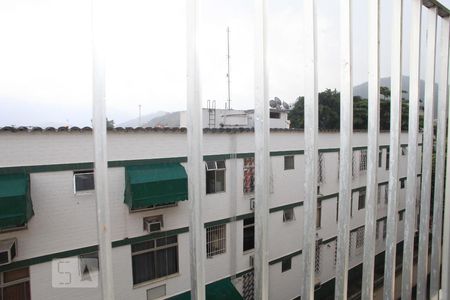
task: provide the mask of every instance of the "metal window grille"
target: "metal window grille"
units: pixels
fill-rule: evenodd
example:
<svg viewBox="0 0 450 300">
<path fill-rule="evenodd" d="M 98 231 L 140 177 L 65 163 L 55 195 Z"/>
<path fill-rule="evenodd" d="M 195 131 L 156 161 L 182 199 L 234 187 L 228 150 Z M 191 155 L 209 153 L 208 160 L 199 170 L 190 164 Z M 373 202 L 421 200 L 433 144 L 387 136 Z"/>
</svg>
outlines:
<svg viewBox="0 0 450 300">
<path fill-rule="evenodd" d="M 380 239 L 379 238 L 379 232 L 380 228 L 379 230 L 380 225 L 380 221 L 377 221 L 376 224 L 376 232 L 375 230 L 376 236 L 376 240 Z"/>
<path fill-rule="evenodd" d="M 316 241 L 315 250 L 315 266 L 314 268 L 316 276 L 318 274 L 320 274 L 321 268 L 320 263 L 321 265 L 321 241 Z"/>
<path fill-rule="evenodd" d="M 352 178 L 358 177 L 357 176 L 358 172 L 357 171 L 356 154 L 356 152 L 354 151 L 352 151 Z"/>
<path fill-rule="evenodd" d="M 360 159 L 359 170 L 362 171 L 366 171 L 367 169 L 367 150 L 360 150 Z"/>
<path fill-rule="evenodd" d="M 316 228 L 321 228 L 322 213 L 320 212 L 322 212 L 321 201 L 318 201 L 317 206 L 316 224 Z"/>
<path fill-rule="evenodd" d="M 386 238 L 387 228 L 387 220 L 385 219 L 381 222 L 383 222 L 383 240 L 387 239 Z"/>
<path fill-rule="evenodd" d="M 385 185 L 384 188 L 384 196 L 385 204 L 387 204 L 389 199 L 389 190 L 387 185 Z"/>
<path fill-rule="evenodd" d="M 318 182 L 319 184 L 323 184 L 325 179 L 324 174 L 325 176 L 324 169 L 324 153 L 320 152 L 319 151 L 318 158 Z"/>
<path fill-rule="evenodd" d="M 243 187 L 244 193 L 252 193 L 254 192 L 255 182 L 255 162 L 254 158 L 244 158 L 244 167 L 243 174 L 244 172 Z"/>
<path fill-rule="evenodd" d="M 363 247 L 364 243 L 364 227 L 360 227 L 362 228 L 358 228 L 356 232 L 356 249 L 359 249 Z"/>
<path fill-rule="evenodd" d="M 211 258 L 216 255 L 226 253 L 226 224 L 220 224 L 222 225 L 217 225 L 206 228 L 206 246 L 207 258 Z"/>
</svg>

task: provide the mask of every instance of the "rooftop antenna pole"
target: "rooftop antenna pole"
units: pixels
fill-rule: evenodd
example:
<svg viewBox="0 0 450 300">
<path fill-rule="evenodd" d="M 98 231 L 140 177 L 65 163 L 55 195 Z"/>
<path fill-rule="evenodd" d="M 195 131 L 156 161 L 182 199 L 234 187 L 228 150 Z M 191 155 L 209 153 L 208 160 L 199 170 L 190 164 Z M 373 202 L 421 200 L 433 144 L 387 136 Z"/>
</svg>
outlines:
<svg viewBox="0 0 450 300">
<path fill-rule="evenodd" d="M 228 109 L 231 109 L 231 105 L 230 90 L 230 51 L 229 34 L 229 27 L 227 27 L 227 72 L 228 90 Z"/>
<path fill-rule="evenodd" d="M 141 104 L 139 104 L 139 127 L 142 126 L 141 119 Z"/>
</svg>

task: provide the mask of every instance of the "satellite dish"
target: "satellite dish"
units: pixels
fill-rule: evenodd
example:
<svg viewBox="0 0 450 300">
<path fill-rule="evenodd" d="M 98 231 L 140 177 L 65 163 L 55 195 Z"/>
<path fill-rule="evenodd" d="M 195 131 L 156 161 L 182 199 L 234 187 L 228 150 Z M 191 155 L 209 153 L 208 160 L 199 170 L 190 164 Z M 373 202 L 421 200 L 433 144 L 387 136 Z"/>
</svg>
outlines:
<svg viewBox="0 0 450 300">
<path fill-rule="evenodd" d="M 277 106 L 281 106 L 282 102 L 278 97 L 275 97 L 274 99 L 276 102 Z"/>
<path fill-rule="evenodd" d="M 270 99 L 269 104 L 271 108 L 275 108 L 276 106 L 276 101 L 275 100 L 271 100 Z"/>
<path fill-rule="evenodd" d="M 282 106 L 283 104 L 283 108 L 286 110 L 289 110 L 290 106 L 289 108 L 289 104 L 283 101 Z"/>
</svg>

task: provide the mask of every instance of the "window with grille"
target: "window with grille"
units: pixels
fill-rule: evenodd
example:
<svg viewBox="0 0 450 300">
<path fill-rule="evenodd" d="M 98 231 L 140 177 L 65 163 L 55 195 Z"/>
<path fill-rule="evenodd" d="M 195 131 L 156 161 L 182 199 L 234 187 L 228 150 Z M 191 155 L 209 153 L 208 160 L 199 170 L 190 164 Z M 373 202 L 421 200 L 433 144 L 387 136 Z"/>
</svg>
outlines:
<svg viewBox="0 0 450 300">
<path fill-rule="evenodd" d="M 367 169 L 367 150 L 361 150 L 360 153 L 360 159 L 359 170 L 362 171 L 366 171 Z"/>
<path fill-rule="evenodd" d="M 336 198 L 336 222 L 338 222 L 339 212 L 339 194 Z"/>
<path fill-rule="evenodd" d="M 284 156 L 284 170 L 290 170 L 295 168 L 295 163 L 294 156 Z"/>
<path fill-rule="evenodd" d="M 356 234 L 356 249 L 359 249 L 363 247 L 364 243 L 364 227 L 361 227 L 357 229 Z"/>
<path fill-rule="evenodd" d="M 217 225 L 206 228 L 206 246 L 207 258 L 211 258 L 216 255 L 226 253 L 226 224 L 220 224 L 222 225 Z"/>
<path fill-rule="evenodd" d="M 379 203 L 380 205 L 381 199 L 382 185 L 378 185 L 377 201 L 378 205 Z"/>
<path fill-rule="evenodd" d="M 388 196 L 389 192 L 388 185 L 385 185 L 384 188 L 384 196 L 385 204 L 389 203 L 388 202 Z"/>
<path fill-rule="evenodd" d="M 358 210 L 364 209 L 365 207 L 365 201 L 366 195 L 365 191 L 361 191 L 359 192 L 358 203 Z"/>
<path fill-rule="evenodd" d="M 284 272 L 290 270 L 292 266 L 292 258 L 290 257 L 288 258 L 286 258 L 282 260 L 282 272 Z"/>
<path fill-rule="evenodd" d="M 387 239 L 386 238 L 387 226 L 387 219 L 385 219 L 381 222 L 383 222 L 383 240 Z"/>
<path fill-rule="evenodd" d="M 243 189 L 244 193 L 250 193 L 254 192 L 255 174 L 255 162 L 254 158 L 245 158 L 244 161 L 244 172 Z"/>
<path fill-rule="evenodd" d="M 294 208 L 288 208 L 283 210 L 283 222 L 287 222 L 295 220 Z"/>
<path fill-rule="evenodd" d="M 81 192 L 90 191 L 95 189 L 94 178 L 94 171 L 92 170 L 86 170 L 82 171 L 74 171 L 74 192 L 76 193 Z"/>
<path fill-rule="evenodd" d="M 0 298 L 5 300 L 10 299 L 31 300 L 30 285 L 30 281 L 29 268 L 27 267 L 25 268 L 17 269 L 0 273 Z"/>
<path fill-rule="evenodd" d="M 247 218 L 243 220 L 243 252 L 248 251 L 254 249 L 254 217 L 250 217 L 252 218 Z"/>
<path fill-rule="evenodd" d="M 318 182 L 319 184 L 324 183 L 324 153 L 320 152 L 319 151 L 318 158 Z"/>
<path fill-rule="evenodd" d="M 354 178 L 356 174 L 356 156 L 355 151 L 352 151 L 352 178 Z"/>
<path fill-rule="evenodd" d="M 321 250 L 321 241 L 316 241 L 315 252 L 315 271 L 316 275 L 320 273 L 320 268 Z"/>
<path fill-rule="evenodd" d="M 135 285 L 144 282 L 150 281 L 161 278 L 164 278 L 172 274 L 176 274 L 179 270 L 178 261 L 178 245 L 177 236 L 170 236 L 134 244 L 131 245 L 132 257 L 132 262 L 133 284 Z"/>
<path fill-rule="evenodd" d="M 225 191 L 225 161 L 209 161 L 205 163 L 206 165 L 206 193 L 209 194 L 214 193 L 221 192 Z"/>
<path fill-rule="evenodd" d="M 334 266 L 336 266 L 337 262 L 337 246 L 338 248 L 337 243 L 337 238 L 334 242 Z"/>
</svg>

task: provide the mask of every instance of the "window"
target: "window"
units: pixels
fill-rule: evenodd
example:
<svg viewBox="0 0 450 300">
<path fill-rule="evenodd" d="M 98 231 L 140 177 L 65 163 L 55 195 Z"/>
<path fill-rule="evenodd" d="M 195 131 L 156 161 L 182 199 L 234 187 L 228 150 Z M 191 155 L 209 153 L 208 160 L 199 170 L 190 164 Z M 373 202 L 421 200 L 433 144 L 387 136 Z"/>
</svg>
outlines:
<svg viewBox="0 0 450 300">
<path fill-rule="evenodd" d="M 165 237 L 131 245 L 132 257 L 133 284 L 137 284 L 148 281 L 169 276 L 169 275 L 178 273 L 178 247 L 177 236 L 172 236 L 168 237 Z"/>
<path fill-rule="evenodd" d="M 388 147 L 386 150 L 386 170 L 389 170 L 389 160 L 390 152 Z"/>
<path fill-rule="evenodd" d="M 290 257 L 288 258 L 286 258 L 282 260 L 282 272 L 284 272 L 290 270 L 292 265 L 292 258 Z"/>
<path fill-rule="evenodd" d="M 402 156 L 404 156 L 408 154 L 407 147 L 408 146 L 401 146 L 401 152 Z"/>
<path fill-rule="evenodd" d="M 364 209 L 365 207 L 365 199 L 366 195 L 365 191 L 361 191 L 359 192 L 358 203 L 358 210 Z"/>
<path fill-rule="evenodd" d="M 319 151 L 318 158 L 318 183 L 324 183 L 324 153 L 320 152 Z"/>
<path fill-rule="evenodd" d="M 375 230 L 376 236 L 376 240 L 380 239 L 379 238 L 379 227 L 380 221 L 376 221 L 376 232 Z"/>
<path fill-rule="evenodd" d="M 18 269 L 1 273 L 0 274 L 0 298 L 5 300 L 10 299 L 31 300 L 29 270 L 27 266 L 26 268 Z"/>
<path fill-rule="evenodd" d="M 281 115 L 279 112 L 270 112 L 270 119 L 280 119 Z"/>
<path fill-rule="evenodd" d="M 363 247 L 364 243 L 364 227 L 361 227 L 357 229 L 356 234 L 356 248 L 358 249 Z"/>
<path fill-rule="evenodd" d="M 75 193 L 80 192 L 94 190 L 95 187 L 94 182 L 94 171 L 92 170 L 87 170 L 83 171 L 74 171 L 74 189 Z"/>
<path fill-rule="evenodd" d="M 244 161 L 244 174 L 243 189 L 244 193 L 250 193 L 254 192 L 255 176 L 254 178 L 255 170 L 255 163 L 254 158 L 245 158 Z"/>
<path fill-rule="evenodd" d="M 337 238 L 334 242 L 334 266 L 336 266 L 337 262 L 337 249 L 338 245 L 337 242 Z"/>
<path fill-rule="evenodd" d="M 383 240 L 387 239 L 386 238 L 387 223 L 387 219 L 385 219 L 381 222 L 383 222 Z"/>
<path fill-rule="evenodd" d="M 378 155 L 378 167 L 380 167 L 381 169 L 382 165 L 382 156 L 383 152 L 382 149 L 380 149 Z"/>
<path fill-rule="evenodd" d="M 316 228 L 320 228 L 321 226 L 321 201 L 318 201 L 317 206 L 316 224 Z"/>
<path fill-rule="evenodd" d="M 356 166 L 355 151 L 352 151 L 352 178 L 354 178 L 356 174 Z"/>
<path fill-rule="evenodd" d="M 243 252 L 254 249 L 254 217 L 252 217 L 243 220 Z"/>
<path fill-rule="evenodd" d="M 336 222 L 338 222 L 339 210 L 339 196 L 337 196 L 336 201 Z"/>
<path fill-rule="evenodd" d="M 400 211 L 399 214 L 399 221 L 403 221 L 404 217 L 404 212 L 406 211 Z"/>
<path fill-rule="evenodd" d="M 226 224 L 222 224 L 220 225 L 212 226 L 206 228 L 206 246 L 207 258 L 211 258 L 216 255 L 226 253 Z"/>
<path fill-rule="evenodd" d="M 367 150 L 361 150 L 360 153 L 360 159 L 359 170 L 362 171 L 366 171 L 367 169 Z"/>
<path fill-rule="evenodd" d="M 295 220 L 294 208 L 288 208 L 283 210 L 283 222 L 287 222 Z"/>
<path fill-rule="evenodd" d="M 405 187 L 405 183 L 406 179 L 401 179 L 400 182 L 401 189 L 404 189 Z"/>
<path fill-rule="evenodd" d="M 284 170 L 290 170 L 295 168 L 295 165 L 294 156 L 284 156 Z"/>
<path fill-rule="evenodd" d="M 214 193 L 221 192 L 225 191 L 225 161 L 210 161 L 206 163 L 206 193 L 209 194 Z"/>
<path fill-rule="evenodd" d="M 321 240 L 317 241 L 316 240 L 315 253 L 315 271 L 316 275 L 320 273 L 320 267 L 321 249 Z"/>
<path fill-rule="evenodd" d="M 84 280 L 91 280 L 92 277 L 91 277 L 93 273 L 97 273 L 99 270 L 99 263 L 98 252 L 93 252 L 91 253 L 90 253 L 79 255 L 79 264 L 81 275 L 81 279 Z"/>
<path fill-rule="evenodd" d="M 389 195 L 388 185 L 385 185 L 384 188 L 384 193 L 385 191 L 384 196 L 385 204 L 389 203 L 388 202 L 388 193 Z"/>
<path fill-rule="evenodd" d="M 378 204 L 380 204 L 381 200 L 382 186 L 383 185 L 378 185 L 377 201 Z"/>
<path fill-rule="evenodd" d="M 151 300 L 158 299 L 165 296 L 166 294 L 166 286 L 165 284 L 147 290 L 147 300 Z"/>
</svg>

